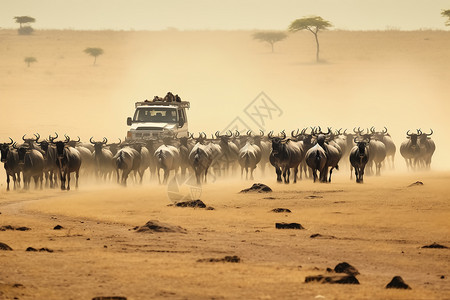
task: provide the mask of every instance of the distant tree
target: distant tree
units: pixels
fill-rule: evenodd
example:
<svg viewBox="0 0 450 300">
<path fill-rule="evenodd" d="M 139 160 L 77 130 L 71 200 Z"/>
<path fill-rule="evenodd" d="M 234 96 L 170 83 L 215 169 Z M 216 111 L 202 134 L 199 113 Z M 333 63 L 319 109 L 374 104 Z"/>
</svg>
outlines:
<svg viewBox="0 0 450 300">
<path fill-rule="evenodd" d="M 318 34 L 320 30 L 325 30 L 329 27 L 334 26 L 330 22 L 323 19 L 319 16 L 313 16 L 309 17 L 305 17 L 300 19 L 297 19 L 290 24 L 289 29 L 290 32 L 296 32 L 302 30 L 306 30 L 310 31 L 314 35 L 316 42 L 316 61 L 319 62 L 319 45 Z"/>
<path fill-rule="evenodd" d="M 27 65 L 27 67 L 30 67 L 31 63 L 37 62 L 37 59 L 34 57 L 25 57 L 24 61 Z"/>
<path fill-rule="evenodd" d="M 280 31 L 266 31 L 264 32 L 257 32 L 253 34 L 253 38 L 262 42 L 266 42 L 270 44 L 271 45 L 272 53 L 274 52 L 274 44 L 285 39 L 288 35 L 284 32 Z"/>
<path fill-rule="evenodd" d="M 103 49 L 99 48 L 87 48 L 83 51 L 88 54 L 94 57 L 94 60 L 93 65 L 97 64 L 96 63 L 96 58 L 104 53 Z"/>
<path fill-rule="evenodd" d="M 443 10 L 441 13 L 441 14 L 443 17 L 447 17 L 448 19 L 445 24 L 446 26 L 450 26 L 450 9 L 446 10 Z"/>
<path fill-rule="evenodd" d="M 34 23 L 36 20 L 35 18 L 27 16 L 17 16 L 13 18 L 17 21 L 15 22 L 20 24 L 20 28 L 18 30 L 19 35 L 29 35 L 33 33 L 34 29 L 30 26 L 22 26 L 22 24 Z"/>
</svg>

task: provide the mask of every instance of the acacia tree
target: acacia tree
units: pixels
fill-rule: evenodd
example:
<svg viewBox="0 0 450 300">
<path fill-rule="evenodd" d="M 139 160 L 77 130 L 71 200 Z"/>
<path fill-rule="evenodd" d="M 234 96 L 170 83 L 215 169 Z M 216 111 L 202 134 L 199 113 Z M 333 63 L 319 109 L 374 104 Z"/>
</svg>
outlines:
<svg viewBox="0 0 450 300">
<path fill-rule="evenodd" d="M 99 56 L 103 54 L 104 52 L 102 48 L 87 48 L 83 51 L 88 54 L 94 57 L 94 60 L 93 65 L 97 64 L 96 63 L 96 59 L 98 55 Z"/>
<path fill-rule="evenodd" d="M 272 53 L 274 52 L 274 44 L 285 39 L 288 35 L 284 32 L 280 31 L 266 31 L 264 32 L 257 32 L 253 34 L 253 38 L 262 42 L 266 42 L 270 44 L 271 45 Z"/>
<path fill-rule="evenodd" d="M 35 57 L 25 57 L 24 61 L 27 65 L 27 67 L 30 67 L 30 64 L 38 61 L 37 60 Z"/>
<path fill-rule="evenodd" d="M 20 28 L 22 28 L 22 24 L 33 23 L 36 21 L 35 18 L 34 18 L 27 16 L 16 16 L 13 18 L 17 21 L 15 22 L 20 24 Z"/>
<path fill-rule="evenodd" d="M 290 32 L 295 32 L 303 30 L 307 30 L 311 32 L 314 36 L 316 41 L 316 61 L 319 62 L 319 45 L 318 34 L 320 30 L 325 30 L 333 25 L 330 22 L 325 20 L 319 16 L 312 16 L 310 17 L 306 17 L 299 19 L 297 19 L 290 24 L 289 29 Z"/>
<path fill-rule="evenodd" d="M 19 23 L 20 27 L 17 32 L 21 35 L 28 35 L 32 33 L 34 31 L 32 27 L 30 26 L 22 26 L 22 24 L 33 23 L 37 20 L 36 19 L 28 16 L 17 16 L 13 18 L 16 20 L 16 23 Z"/>
<path fill-rule="evenodd" d="M 447 17 L 448 19 L 445 24 L 446 26 L 450 26 L 450 9 L 446 10 L 443 10 L 441 13 L 441 14 L 443 17 Z"/>
</svg>

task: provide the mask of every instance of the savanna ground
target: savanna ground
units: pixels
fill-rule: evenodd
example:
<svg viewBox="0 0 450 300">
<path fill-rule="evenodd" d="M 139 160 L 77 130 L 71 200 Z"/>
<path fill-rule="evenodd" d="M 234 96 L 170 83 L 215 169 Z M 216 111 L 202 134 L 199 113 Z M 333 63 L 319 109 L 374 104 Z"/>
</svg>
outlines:
<svg viewBox="0 0 450 300">
<path fill-rule="evenodd" d="M 1 112 L 0 143 L 38 132 L 44 137 L 55 132 L 85 139 L 107 137 L 111 142 L 126 135 L 125 119 L 133 113 L 133 102 L 172 91 L 191 103 L 189 126 L 193 132 L 222 130 L 237 116 L 250 123 L 243 109 L 263 90 L 283 109 L 282 115 L 266 121 L 265 129 L 286 130 L 318 125 L 339 128 L 387 126 L 398 147 L 408 129 L 433 130 L 437 148 L 430 173 L 407 173 L 398 152 L 395 170 L 382 173 L 382 177 L 367 177 L 363 186 L 350 181 L 348 169 L 342 167 L 331 184 L 314 184 L 309 180 L 289 185 L 276 185 L 273 174 L 263 179 L 258 173 L 255 182 L 262 181 L 275 189 L 270 195 L 237 193 L 254 182 L 222 178 L 203 186 L 201 199 L 215 210 L 170 207 L 166 187 L 147 182 L 142 187 L 131 184 L 126 188 L 81 180 L 79 189 L 66 192 L 55 190 L 5 192 L 5 172 L 0 172 L 0 226 L 29 227 L 29 231 L 0 231 L 0 242 L 8 244 L 14 251 L 0 251 L 0 296 L 7 299 L 89 299 L 96 296 L 124 296 L 130 299 L 166 298 L 183 299 L 237 298 L 262 299 L 390 299 L 450 299 L 449 277 L 449 249 L 421 249 L 434 242 L 450 247 L 449 170 L 447 129 L 449 124 L 448 83 L 450 79 L 450 33 L 442 31 L 325 32 L 320 35 L 322 63 L 316 64 L 313 37 L 307 32 L 296 34 L 275 45 L 275 54 L 270 53 L 270 47 L 252 40 L 250 31 L 221 32 L 209 31 L 116 32 L 112 31 L 38 31 L 32 36 L 18 36 L 14 30 L 0 30 L 0 90 Z M 320 274 L 344 260 L 358 268 L 360 285 L 327 285 L 304 282 L 305 276 Z M 133 228 L 153 219 L 185 228 L 187 233 L 137 233 Z M 385 285 L 396 275 L 400 275 L 413 290 L 385 290 Z M 198 263 L 198 259 L 219 258 L 229 255 L 239 255 L 241 263 Z M 82 52 L 86 47 L 101 47 L 106 51 L 92 67 L 93 58 Z M 275 222 L 298 222 L 305 230 L 275 230 Z M 277 214 L 268 211 L 278 207 L 291 209 L 291 214 Z M 48 248 L 54 252 L 26 252 L 27 247 Z M 32 55 L 38 60 L 28 68 L 23 59 Z M 316 233 L 335 238 L 309 238 Z M 407 187 L 420 179 L 425 185 Z M 52 230 L 57 225 L 64 226 L 62 230 Z"/>
</svg>

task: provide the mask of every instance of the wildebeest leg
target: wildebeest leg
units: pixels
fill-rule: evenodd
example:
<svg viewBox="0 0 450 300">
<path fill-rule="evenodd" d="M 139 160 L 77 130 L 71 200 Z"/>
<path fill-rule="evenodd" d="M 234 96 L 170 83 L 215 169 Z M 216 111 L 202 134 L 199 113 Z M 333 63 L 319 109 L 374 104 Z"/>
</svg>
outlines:
<svg viewBox="0 0 450 300">
<path fill-rule="evenodd" d="M 159 166 L 157 169 L 158 180 L 160 185 L 161 185 L 160 170 Z"/>
<path fill-rule="evenodd" d="M 241 181 L 243 179 L 243 175 L 244 167 L 241 166 Z"/>
<path fill-rule="evenodd" d="M 76 183 L 75 182 L 76 186 L 75 185 L 76 189 L 78 189 L 78 185 L 79 173 L 79 169 L 75 171 L 75 175 Z"/>
<path fill-rule="evenodd" d="M 330 172 L 328 182 L 331 182 L 331 178 L 332 172 L 334 168 L 333 166 L 330 170 Z"/>
<path fill-rule="evenodd" d="M 253 174 L 255 168 L 251 167 L 250 170 L 250 180 L 253 180 L 254 179 Z"/>
<path fill-rule="evenodd" d="M 65 171 L 64 173 L 61 169 L 59 172 L 60 172 L 60 177 L 61 185 L 60 183 L 61 189 L 61 190 L 65 190 L 65 175 L 66 177 Z"/>
<path fill-rule="evenodd" d="M 282 182 L 281 175 L 282 172 L 280 168 L 278 166 L 276 167 L 275 168 L 277 176 L 277 182 Z"/>
<path fill-rule="evenodd" d="M 246 180 L 250 179 L 248 177 L 248 168 L 250 167 L 245 167 L 246 175 Z"/>
<path fill-rule="evenodd" d="M 350 163 L 350 181 L 352 179 L 353 171 L 353 167 Z M 355 167 L 355 176 L 357 176 L 357 170 L 356 169 L 358 168 Z"/>
<path fill-rule="evenodd" d="M 294 183 L 298 182 L 297 181 L 298 167 L 299 166 L 296 166 L 292 169 L 294 169 Z M 300 173 L 301 175 L 301 172 Z"/>
<path fill-rule="evenodd" d="M 284 179 L 284 183 L 287 184 L 289 184 L 290 170 L 290 168 L 288 167 L 284 167 L 283 175 Z"/>
<path fill-rule="evenodd" d="M 355 167 L 355 173 L 356 183 L 359 183 L 360 181 L 359 168 L 357 167 Z"/>
<path fill-rule="evenodd" d="M 315 170 L 312 170 L 313 178 L 313 182 L 316 182 L 317 178 L 317 170 L 313 169 Z"/>
<path fill-rule="evenodd" d="M 205 175 L 204 179 L 205 185 L 207 183 L 207 179 L 208 169 L 207 167 L 205 170 Z"/>
<path fill-rule="evenodd" d="M 166 169 L 164 169 L 164 178 L 163 183 L 166 184 L 167 184 L 169 175 L 170 174 L 170 170 Z"/>
<path fill-rule="evenodd" d="M 7 180 L 7 191 L 11 190 L 10 189 L 9 184 L 10 186 L 10 174 L 9 176 L 8 172 L 6 172 Z M 14 185 L 15 187 L 15 183 L 14 181 Z"/>
</svg>

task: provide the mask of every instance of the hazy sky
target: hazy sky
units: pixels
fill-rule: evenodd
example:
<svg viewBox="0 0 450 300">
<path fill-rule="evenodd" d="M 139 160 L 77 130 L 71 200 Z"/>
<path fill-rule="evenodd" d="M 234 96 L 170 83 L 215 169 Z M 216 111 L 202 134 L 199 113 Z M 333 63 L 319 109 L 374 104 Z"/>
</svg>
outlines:
<svg viewBox="0 0 450 300">
<path fill-rule="evenodd" d="M 286 29 L 291 21 L 309 15 L 318 15 L 333 23 L 334 28 L 350 30 L 374 30 L 397 29 L 406 30 L 429 29 L 445 29 L 445 19 L 440 14 L 443 9 L 450 9 L 450 0 L 285 0 L 0 0 L 0 28 L 17 28 L 13 17 L 27 15 L 36 18 L 37 22 L 32 26 L 36 29 L 68 29 L 159 30 L 171 27 L 183 30 L 200 29 Z"/>
</svg>

